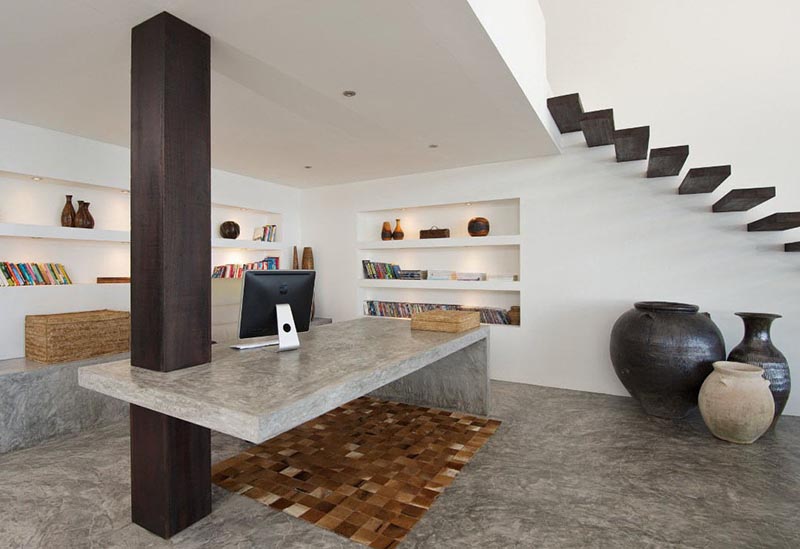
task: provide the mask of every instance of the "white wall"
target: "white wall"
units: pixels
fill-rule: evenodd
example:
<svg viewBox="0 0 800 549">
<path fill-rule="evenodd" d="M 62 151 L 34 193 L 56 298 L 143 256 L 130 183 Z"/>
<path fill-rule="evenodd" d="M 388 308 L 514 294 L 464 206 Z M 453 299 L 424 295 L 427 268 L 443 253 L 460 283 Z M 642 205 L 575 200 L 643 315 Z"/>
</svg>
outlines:
<svg viewBox="0 0 800 549">
<path fill-rule="evenodd" d="M 15 122 L 0 119 L 0 222 L 58 226 L 65 194 L 73 194 L 75 205 L 77 199 L 89 200 L 97 229 L 128 230 L 130 226 L 129 195 L 121 192 L 129 187 L 130 170 L 128 149 Z M 0 359 L 22 356 L 24 352 L 24 315 L 43 314 L 102 308 L 130 309 L 129 285 L 91 285 L 97 276 L 130 276 L 130 249 L 128 244 L 0 237 L 0 261 L 29 262 L 61 262 L 80 286 L 0 288 L 0 310 L 3 316 L 3 328 L 0 332 Z M 299 190 L 219 170 L 212 170 L 211 196 L 213 202 L 233 207 L 212 207 L 212 225 L 215 229 L 222 220 L 233 219 L 242 225 L 242 238 L 249 240 L 256 224 L 279 223 L 282 265 L 291 264 L 291 245 L 301 245 L 298 209 Z M 230 249 L 213 249 L 212 260 L 215 264 L 253 261 L 264 258 L 265 252 Z M 267 215 L 252 210 L 262 210 L 276 213 Z M 32 176 L 42 177 L 43 181 L 32 181 Z"/>
<path fill-rule="evenodd" d="M 615 163 L 612 147 L 588 149 L 578 135 L 566 137 L 564 154 L 560 156 L 444 171 L 303 191 L 303 233 L 306 244 L 314 246 L 318 274 L 317 313 L 340 321 L 361 314 L 358 288 L 357 211 L 411 206 L 521 197 L 521 329 L 492 328 L 492 376 L 498 379 L 614 394 L 626 394 L 613 371 L 608 354 L 608 336 L 615 319 L 637 300 L 671 300 L 695 303 L 710 312 L 724 333 L 729 349 L 742 338 L 741 321 L 732 314 L 740 310 L 780 312 L 787 317 L 775 323 L 774 340 L 793 364 L 800 361 L 800 303 L 795 298 L 800 257 L 776 250 L 776 235 L 744 232 L 742 215 L 709 213 L 715 196 L 680 196 L 675 193 L 680 178 L 644 179 L 645 162 Z M 786 412 L 800 415 L 800 392 L 794 392 Z"/>
<path fill-rule="evenodd" d="M 650 124 L 652 147 L 690 144 L 689 166 L 732 164 L 731 183 L 743 187 L 776 185 L 778 195 L 772 206 L 790 211 L 800 210 L 800 187 L 796 170 L 797 128 L 800 123 L 800 33 L 796 32 L 800 13 L 800 3 L 793 0 L 773 0 L 757 2 L 750 0 L 674 0 L 658 2 L 635 0 L 540 0 L 547 24 L 547 60 L 549 80 L 555 94 L 580 92 L 586 110 L 613 107 L 618 128 Z"/>
</svg>

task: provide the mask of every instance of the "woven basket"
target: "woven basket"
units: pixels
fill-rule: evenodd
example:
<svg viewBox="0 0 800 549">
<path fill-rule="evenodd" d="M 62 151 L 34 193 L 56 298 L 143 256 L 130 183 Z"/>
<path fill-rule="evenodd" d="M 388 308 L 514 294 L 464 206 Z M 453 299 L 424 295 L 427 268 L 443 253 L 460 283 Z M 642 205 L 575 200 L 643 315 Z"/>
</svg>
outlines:
<svg viewBox="0 0 800 549">
<path fill-rule="evenodd" d="M 99 310 L 58 314 L 25 316 L 25 353 L 27 358 L 41 363 L 56 363 L 80 360 L 103 355 L 122 353 L 130 350 L 130 313 L 125 311 Z"/>
</svg>

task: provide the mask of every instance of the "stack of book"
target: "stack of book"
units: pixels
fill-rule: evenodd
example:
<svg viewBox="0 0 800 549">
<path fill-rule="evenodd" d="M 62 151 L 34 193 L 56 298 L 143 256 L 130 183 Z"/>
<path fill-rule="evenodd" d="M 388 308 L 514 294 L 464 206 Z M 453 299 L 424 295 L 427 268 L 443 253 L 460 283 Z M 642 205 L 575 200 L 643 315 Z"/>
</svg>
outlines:
<svg viewBox="0 0 800 549">
<path fill-rule="evenodd" d="M 66 285 L 73 284 L 63 265 L 54 263 L 15 263 L 5 262 L 0 264 L 0 287 L 46 285 Z"/>
<path fill-rule="evenodd" d="M 456 272 L 447 270 L 428 270 L 428 280 L 456 280 Z"/>
<path fill-rule="evenodd" d="M 428 277 L 428 271 L 420 270 L 399 270 L 399 278 L 402 280 L 426 280 Z"/>
<path fill-rule="evenodd" d="M 456 275 L 456 280 L 463 281 L 486 281 L 486 273 L 468 272 L 457 272 Z"/>
<path fill-rule="evenodd" d="M 400 274 L 401 270 L 399 265 L 388 263 L 373 262 L 365 259 L 362 263 L 365 278 L 370 279 L 400 279 Z"/>
<path fill-rule="evenodd" d="M 411 318 L 411 314 L 433 310 L 449 310 L 478 311 L 481 316 L 481 323 L 509 325 L 511 322 L 507 311 L 501 308 L 485 307 L 473 307 L 450 304 L 415 303 L 378 301 L 369 300 L 364 302 L 364 314 L 368 316 L 403 318 Z"/>
<path fill-rule="evenodd" d="M 253 239 L 255 241 L 260 241 L 277 242 L 277 225 L 272 225 L 265 225 L 265 226 L 256 228 L 254 232 Z"/>
<path fill-rule="evenodd" d="M 266 257 L 263 261 L 243 264 L 227 264 L 213 267 L 211 278 L 242 278 L 245 271 L 250 270 L 279 270 L 280 257 Z"/>
</svg>

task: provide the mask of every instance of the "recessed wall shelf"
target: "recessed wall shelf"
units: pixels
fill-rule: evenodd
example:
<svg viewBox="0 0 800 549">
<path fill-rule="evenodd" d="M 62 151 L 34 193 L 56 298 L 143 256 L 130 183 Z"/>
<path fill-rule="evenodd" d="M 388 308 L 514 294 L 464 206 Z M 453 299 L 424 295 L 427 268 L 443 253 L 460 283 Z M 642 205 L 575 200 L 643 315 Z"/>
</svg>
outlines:
<svg viewBox="0 0 800 549">
<path fill-rule="evenodd" d="M 520 246 L 520 239 L 519 235 L 509 235 L 507 236 L 496 236 L 453 238 L 417 239 L 382 241 L 363 241 L 358 243 L 358 249 L 365 250 L 396 249 L 427 248 L 448 248 L 471 247 L 500 246 Z"/>
<path fill-rule="evenodd" d="M 520 283 L 517 281 L 471 281 L 449 280 L 407 280 L 385 279 L 365 279 L 360 281 L 360 286 L 366 288 L 409 289 L 452 290 L 481 291 L 510 292 L 519 292 Z"/>
<path fill-rule="evenodd" d="M 66 227 L 20 224 L 0 223 L 0 237 L 86 241 L 93 242 L 130 243 L 130 231 L 93 229 L 83 229 Z M 233 240 L 218 238 L 211 238 L 211 248 L 219 248 L 268 251 L 281 251 L 279 243 L 273 242 L 251 241 L 240 239 Z"/>
</svg>

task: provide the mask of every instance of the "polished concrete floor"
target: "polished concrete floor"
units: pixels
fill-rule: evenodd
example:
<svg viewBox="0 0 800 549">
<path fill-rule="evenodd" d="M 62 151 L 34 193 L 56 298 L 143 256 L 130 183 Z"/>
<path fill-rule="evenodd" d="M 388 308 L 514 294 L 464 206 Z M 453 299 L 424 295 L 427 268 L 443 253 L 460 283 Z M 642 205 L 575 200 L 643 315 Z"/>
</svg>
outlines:
<svg viewBox="0 0 800 549">
<path fill-rule="evenodd" d="M 697 416 L 683 423 L 645 417 L 631 399 L 508 383 L 493 383 L 493 415 L 505 422 L 400 546 L 409 548 L 658 547 L 800 547 L 800 418 L 783 418 L 775 431 L 751 446 L 737 446 L 713 439 Z M 251 500 L 214 487 L 214 513 L 167 542 L 131 524 L 129 516 L 129 440 L 125 423 L 46 443 L 41 446 L 0 456 L 0 547 L 213 547 L 314 548 L 361 547 L 340 537 Z M 215 459 L 222 459 L 248 446 L 221 434 L 213 437 Z"/>
</svg>

